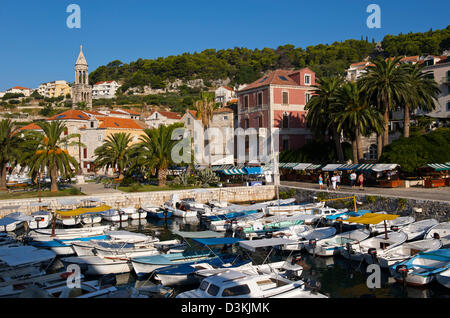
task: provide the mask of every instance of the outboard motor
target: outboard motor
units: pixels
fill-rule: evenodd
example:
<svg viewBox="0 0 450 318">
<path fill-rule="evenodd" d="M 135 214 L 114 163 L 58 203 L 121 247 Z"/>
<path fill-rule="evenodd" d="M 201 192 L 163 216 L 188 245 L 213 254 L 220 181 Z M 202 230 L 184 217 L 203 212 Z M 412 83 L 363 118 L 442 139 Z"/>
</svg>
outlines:
<svg viewBox="0 0 450 318">
<path fill-rule="evenodd" d="M 406 278 L 408 274 L 408 267 L 405 265 L 398 265 L 396 269 L 396 272 L 401 276 L 403 284 L 403 287 L 405 290 L 406 286 Z"/>
<path fill-rule="evenodd" d="M 116 286 L 117 283 L 116 276 L 115 274 L 109 274 L 102 276 L 102 278 L 100 280 L 100 287 L 103 288 L 109 286 Z"/>
<path fill-rule="evenodd" d="M 377 264 L 378 263 L 377 258 L 377 252 L 376 248 L 370 248 L 368 249 L 368 253 L 372 258 L 373 264 Z"/>
<path fill-rule="evenodd" d="M 313 256 L 315 256 L 315 250 L 317 242 L 317 240 L 315 239 L 310 239 L 309 242 L 309 244 L 312 248 L 313 252 Z"/>
</svg>

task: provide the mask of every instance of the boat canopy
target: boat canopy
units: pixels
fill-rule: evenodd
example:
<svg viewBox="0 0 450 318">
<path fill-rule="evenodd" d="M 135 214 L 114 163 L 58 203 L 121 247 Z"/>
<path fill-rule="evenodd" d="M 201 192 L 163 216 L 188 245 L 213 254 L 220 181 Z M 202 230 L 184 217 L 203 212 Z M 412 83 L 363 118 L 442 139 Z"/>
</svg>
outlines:
<svg viewBox="0 0 450 318">
<path fill-rule="evenodd" d="M 280 238 L 271 238 L 269 239 L 263 239 L 257 240 L 243 241 L 239 242 L 239 244 L 242 248 L 255 252 L 257 248 L 264 247 L 271 247 L 289 244 L 293 244 L 297 242 L 296 241 L 288 239 Z"/>
<path fill-rule="evenodd" d="M 198 243 L 202 245 L 208 246 L 213 245 L 217 245 L 234 244 L 238 242 L 243 241 L 242 239 L 231 237 L 222 237 L 220 238 L 194 238 L 193 240 Z"/>
<path fill-rule="evenodd" d="M 296 166 L 300 164 L 301 163 L 279 163 L 279 168 L 288 169 L 292 169 Z"/>
<path fill-rule="evenodd" d="M 353 223 L 368 224 L 378 224 L 381 222 L 388 220 L 393 220 L 399 217 L 399 215 L 386 214 L 372 213 L 367 213 L 360 217 L 350 217 L 345 220 L 345 222 Z"/>
<path fill-rule="evenodd" d="M 205 231 L 191 232 L 187 232 L 175 230 L 172 233 L 178 235 L 184 238 L 214 238 L 223 237 L 223 234 L 218 232 L 212 231 Z"/>
<path fill-rule="evenodd" d="M 220 171 L 226 175 L 243 175 L 247 174 L 245 170 L 243 169 L 225 169 Z"/>
<path fill-rule="evenodd" d="M 358 164 L 345 164 L 336 169 L 340 171 L 353 170 L 357 167 L 358 167 Z"/>
<path fill-rule="evenodd" d="M 101 205 L 101 206 L 89 208 L 83 208 L 73 209 L 75 210 L 64 211 L 56 210 L 56 213 L 62 216 L 78 216 L 83 214 L 92 213 L 101 213 L 107 211 L 111 209 L 111 207 L 107 205 Z"/>
<path fill-rule="evenodd" d="M 370 170 L 376 165 L 374 164 L 360 164 L 356 167 L 356 171 L 365 171 Z"/>
</svg>

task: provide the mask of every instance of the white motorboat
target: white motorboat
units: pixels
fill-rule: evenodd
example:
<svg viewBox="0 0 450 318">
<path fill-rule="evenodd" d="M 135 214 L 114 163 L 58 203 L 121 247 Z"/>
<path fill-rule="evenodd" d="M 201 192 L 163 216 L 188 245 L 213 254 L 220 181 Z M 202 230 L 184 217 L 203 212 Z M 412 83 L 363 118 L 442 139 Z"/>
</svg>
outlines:
<svg viewBox="0 0 450 318">
<path fill-rule="evenodd" d="M 43 290 L 43 293 L 56 298 L 99 298 L 107 296 L 112 293 L 117 292 L 117 288 L 114 286 L 102 286 L 96 281 L 81 281 L 79 288 L 77 287 L 71 288 L 66 285 L 58 286 L 50 288 Z"/>
<path fill-rule="evenodd" d="M 129 218 L 133 220 L 144 219 L 147 217 L 147 212 L 143 209 L 137 209 L 134 207 L 123 207 L 125 208 L 120 208 L 119 211 L 125 213 L 123 214 L 127 214 Z"/>
<path fill-rule="evenodd" d="M 61 258 L 61 260 L 66 267 L 70 264 L 75 264 L 79 266 L 82 272 L 88 275 L 103 275 L 112 274 L 127 273 L 132 270 L 132 266 L 127 258 L 106 257 L 94 256 L 78 256 L 74 257 L 69 257 Z"/>
<path fill-rule="evenodd" d="M 419 239 L 423 238 L 428 231 L 433 227 L 439 224 L 439 222 L 435 219 L 425 219 L 425 220 L 414 222 L 402 228 L 400 231 L 406 233 L 408 237 L 406 241 L 410 241 Z"/>
<path fill-rule="evenodd" d="M 86 225 L 95 224 L 100 223 L 102 220 L 102 218 L 100 214 L 96 213 L 86 213 L 81 216 L 81 222 Z"/>
<path fill-rule="evenodd" d="M 437 274 L 436 275 L 435 277 L 438 283 L 447 288 L 450 288 L 450 268 L 448 268 L 448 269 L 444 271 Z"/>
<path fill-rule="evenodd" d="M 330 238 L 320 239 L 315 242 L 315 246 L 312 244 L 306 244 L 305 247 L 310 254 L 314 254 L 320 256 L 331 256 L 340 254 L 340 250 L 346 248 L 348 249 L 366 239 L 370 236 L 370 231 L 365 229 L 357 229 L 354 230 L 338 234 Z"/>
<path fill-rule="evenodd" d="M 129 243 L 127 244 L 138 243 L 156 243 L 159 239 L 145 235 L 141 233 L 135 233 L 127 231 L 106 231 L 105 234 L 108 237 L 103 240 L 98 241 L 120 244 Z M 94 250 L 96 246 L 95 241 L 75 241 L 71 243 L 75 253 L 79 256 L 90 256 L 95 255 Z"/>
<path fill-rule="evenodd" d="M 425 239 L 421 240 L 412 242 L 404 243 L 393 248 L 381 251 L 377 253 L 376 258 L 370 257 L 365 257 L 366 262 L 369 264 L 375 263 L 379 264 L 382 268 L 387 268 L 399 262 L 402 262 L 412 257 L 418 253 L 423 252 L 428 252 L 442 248 L 442 241 L 435 239 Z"/>
<path fill-rule="evenodd" d="M 352 247 L 350 254 L 347 249 L 341 249 L 341 255 L 348 259 L 359 261 L 363 259 L 371 263 L 371 259 L 377 255 L 383 252 L 391 249 L 402 244 L 406 241 L 407 237 L 406 233 L 398 232 L 388 232 L 387 234 L 383 233 L 377 236 L 369 238 Z"/>
<path fill-rule="evenodd" d="M 56 218 L 56 224 L 64 226 L 73 226 L 77 225 L 81 223 L 81 217 L 79 216 L 73 216 L 75 217 L 69 216 L 64 216 L 58 215 Z"/>
<path fill-rule="evenodd" d="M 44 228 L 48 227 L 52 219 L 52 215 L 47 211 L 40 211 L 31 213 L 31 217 L 35 219 L 27 222 L 30 229 Z"/>
<path fill-rule="evenodd" d="M 424 238 L 442 238 L 450 236 L 450 222 L 442 222 L 430 228 L 425 235 Z"/>
<path fill-rule="evenodd" d="M 318 240 L 329 238 L 336 234 L 336 228 L 332 227 L 323 227 L 319 228 L 311 229 L 304 232 L 296 232 L 294 236 L 289 236 L 289 239 L 295 240 L 295 243 L 286 245 L 283 249 L 293 251 L 299 251 L 304 248 L 308 249 L 313 247 Z"/>
<path fill-rule="evenodd" d="M 7 215 L 0 219 L 0 230 L 8 232 L 12 232 L 21 228 L 22 228 L 25 222 L 28 222 L 33 220 L 33 218 L 29 216 L 22 212 L 15 212 Z"/>
<path fill-rule="evenodd" d="M 323 208 L 325 204 L 325 202 L 319 202 L 317 203 L 312 203 L 297 205 L 272 206 L 267 206 L 267 207 L 263 209 L 265 214 L 268 216 L 289 216 L 294 215 L 299 213 L 308 214 L 312 214 L 313 210 L 316 209 Z"/>
<path fill-rule="evenodd" d="M 99 241 L 92 242 L 94 247 L 94 254 L 100 256 L 105 257 L 128 258 L 142 256 L 146 256 L 160 254 L 160 253 L 154 245 L 153 242 L 144 242 L 136 243 L 120 242 L 122 243 L 115 242 L 111 242 L 107 240 Z"/>
<path fill-rule="evenodd" d="M 60 239 L 74 239 L 82 237 L 88 237 L 92 236 L 101 235 L 107 231 L 111 230 L 111 225 L 104 225 L 106 226 L 101 226 L 81 228 L 54 229 L 55 238 Z M 37 240 L 41 238 L 49 238 L 52 234 L 52 229 L 33 229 L 29 234 L 30 237 Z"/>
<path fill-rule="evenodd" d="M 54 252 L 44 249 L 39 249 L 32 246 L 8 246 L 0 248 L 0 271 L 5 271 L 12 270 L 24 267 L 35 266 L 48 265 L 52 263 L 56 256 Z"/>
<path fill-rule="evenodd" d="M 16 296 L 24 291 L 24 289 L 30 286 L 35 285 L 39 285 L 43 290 L 63 286 L 67 286 L 67 280 L 70 275 L 73 275 L 73 273 L 66 272 L 62 272 L 50 274 L 46 275 L 44 270 L 44 275 L 35 276 L 26 278 L 18 279 L 13 280 L 4 282 L 0 282 L 0 297 L 9 297 Z M 80 280 L 84 279 L 84 275 L 80 275 Z"/>
<path fill-rule="evenodd" d="M 101 215 L 102 219 L 107 221 L 114 222 L 123 222 L 128 220 L 128 214 L 125 213 L 121 211 L 115 209 L 111 209 L 101 213 Z"/>
<path fill-rule="evenodd" d="M 386 220 L 386 225 L 388 229 L 396 231 L 401 229 L 411 224 L 415 221 L 415 218 L 411 216 L 405 216 L 403 217 L 397 217 L 396 219 L 390 220 Z M 385 230 L 385 225 L 383 220 L 382 222 L 372 225 L 371 223 L 370 227 L 374 233 L 378 233 L 386 231 Z"/>
<path fill-rule="evenodd" d="M 267 274 L 262 274 L 246 273 L 239 271 L 229 270 L 204 279 L 198 289 L 192 290 L 178 294 L 176 298 L 269 298 L 327 298 L 326 296 L 318 293 L 314 293 L 305 289 L 305 285 L 303 281 L 291 281 L 275 273 Z"/>
<path fill-rule="evenodd" d="M 170 212 L 172 212 L 172 215 L 176 217 L 186 218 L 193 217 L 197 217 L 197 211 L 195 211 L 187 210 L 187 211 L 175 208 L 172 207 L 166 204 L 163 204 L 163 208 Z"/>
</svg>

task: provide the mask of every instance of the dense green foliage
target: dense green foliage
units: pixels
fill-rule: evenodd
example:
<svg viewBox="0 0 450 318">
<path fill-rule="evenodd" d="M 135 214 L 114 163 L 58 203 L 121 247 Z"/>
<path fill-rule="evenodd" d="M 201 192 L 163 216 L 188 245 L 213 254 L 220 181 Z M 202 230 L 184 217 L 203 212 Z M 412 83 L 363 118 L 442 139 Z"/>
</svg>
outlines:
<svg viewBox="0 0 450 318">
<path fill-rule="evenodd" d="M 236 47 L 224 50 L 207 49 L 199 53 L 184 53 L 176 56 L 160 57 L 156 59 L 142 59 L 126 64 L 118 60 L 113 61 L 106 65 L 98 68 L 89 75 L 91 84 L 99 81 L 112 80 L 119 80 L 123 82 L 122 91 L 126 91 L 128 88 L 149 85 L 153 88 L 166 88 L 166 80 L 172 81 L 179 78 L 184 81 L 196 79 L 203 79 L 206 85 L 213 80 L 230 78 L 232 85 L 252 82 L 269 70 L 280 68 L 299 68 L 307 66 L 317 73 L 318 77 L 343 74 L 350 63 L 361 61 L 366 57 L 376 55 L 374 41 L 350 39 L 342 42 L 335 42 L 331 44 L 320 44 L 303 48 L 288 44 L 275 48 L 252 49 Z M 394 35 L 386 35 L 382 42 L 384 56 L 432 54 L 439 54 L 443 51 L 450 48 L 450 25 L 445 29 L 425 32 Z"/>
<path fill-rule="evenodd" d="M 450 25 L 445 29 L 432 31 L 431 28 L 428 32 L 418 33 L 400 34 L 396 36 L 392 35 L 386 35 L 383 40 L 382 43 L 383 48 L 387 55 L 392 56 L 406 55 L 411 56 L 428 54 L 437 55 L 450 48 Z"/>
<path fill-rule="evenodd" d="M 395 141 L 383 148 L 383 152 L 379 162 L 396 163 L 400 165 L 402 170 L 408 172 L 413 172 L 418 168 L 430 163 L 443 163 L 450 162 L 450 152 L 447 150 L 450 149 L 450 128 L 440 128 L 428 134 L 424 135 L 400 139 Z"/>
</svg>

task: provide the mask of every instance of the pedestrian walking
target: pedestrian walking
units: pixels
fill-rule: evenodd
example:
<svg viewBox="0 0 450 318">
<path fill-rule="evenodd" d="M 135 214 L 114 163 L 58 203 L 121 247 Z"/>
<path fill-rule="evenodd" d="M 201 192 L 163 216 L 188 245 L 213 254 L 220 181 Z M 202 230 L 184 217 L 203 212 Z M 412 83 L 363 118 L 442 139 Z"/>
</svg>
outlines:
<svg viewBox="0 0 450 318">
<path fill-rule="evenodd" d="M 341 180 L 341 175 L 339 172 L 336 177 L 337 179 L 337 190 L 340 190 Z"/>
<path fill-rule="evenodd" d="M 356 182 L 357 176 L 355 172 L 353 170 L 352 173 L 350 175 L 350 183 L 352 188 L 354 188 Z"/>
<path fill-rule="evenodd" d="M 332 187 L 333 191 L 336 191 L 337 180 L 337 176 L 335 175 L 333 175 L 332 179 L 331 177 Z"/>
<path fill-rule="evenodd" d="M 363 173 L 361 173 L 358 178 L 360 189 L 361 191 L 364 190 L 363 187 L 364 178 Z"/>
<path fill-rule="evenodd" d="M 325 180 L 327 188 L 327 192 L 328 191 L 331 184 L 330 178 L 328 173 L 327 175 L 326 173 Z"/>
</svg>

